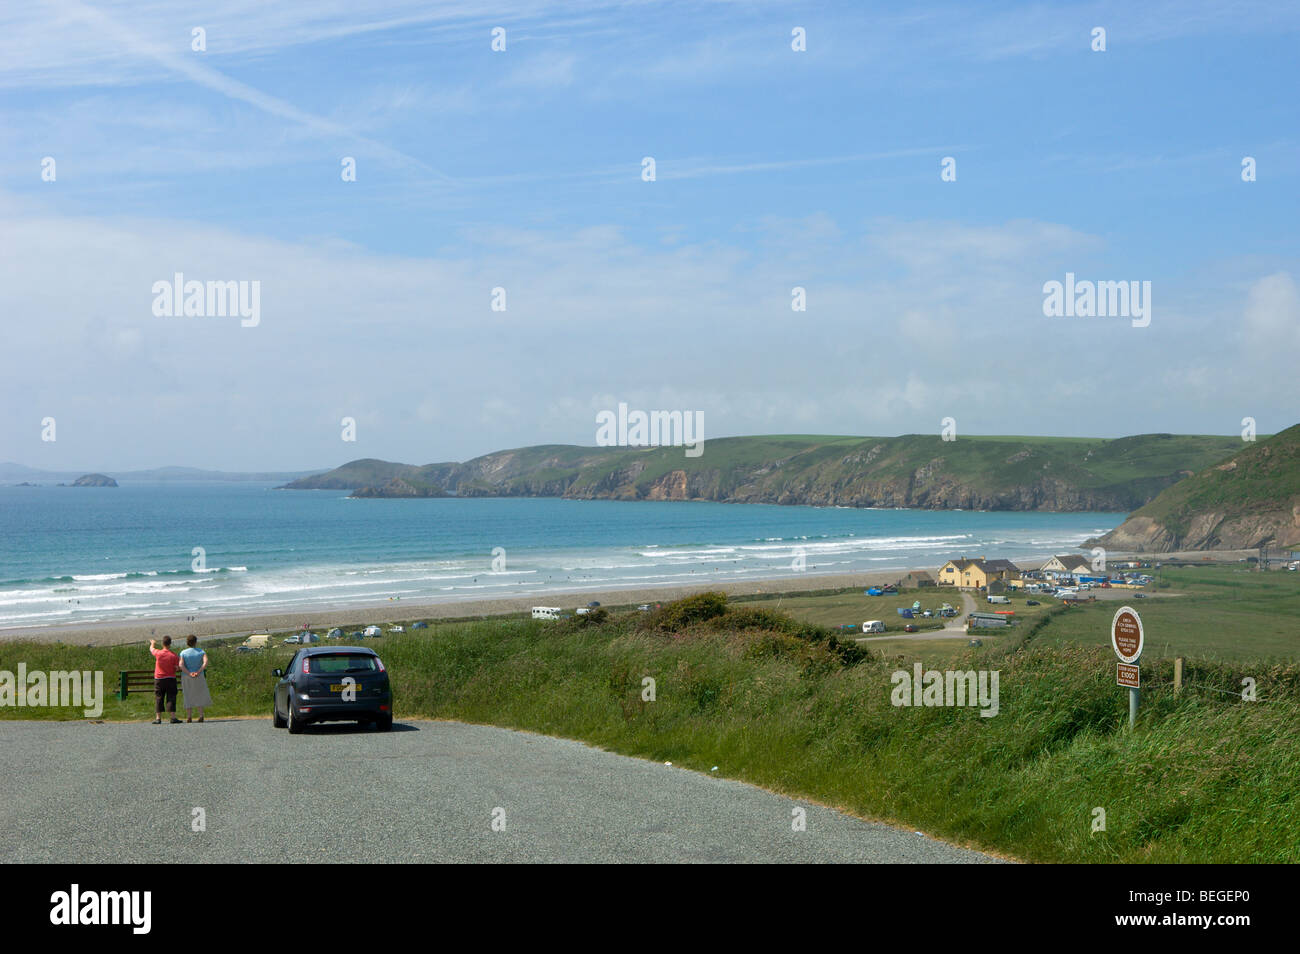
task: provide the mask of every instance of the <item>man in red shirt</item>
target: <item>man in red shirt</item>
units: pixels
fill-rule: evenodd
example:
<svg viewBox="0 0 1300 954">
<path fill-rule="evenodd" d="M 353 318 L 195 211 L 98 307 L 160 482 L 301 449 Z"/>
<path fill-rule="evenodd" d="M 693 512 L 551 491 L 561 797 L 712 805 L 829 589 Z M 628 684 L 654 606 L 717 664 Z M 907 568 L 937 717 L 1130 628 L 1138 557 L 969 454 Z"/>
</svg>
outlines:
<svg viewBox="0 0 1300 954">
<path fill-rule="evenodd" d="M 163 645 L 161 649 L 156 647 L 156 640 L 150 639 L 150 652 L 155 658 L 155 693 L 156 717 L 152 724 L 160 724 L 165 703 L 172 725 L 182 722 L 176 716 L 177 684 L 176 674 L 180 661 L 179 656 L 170 649 L 171 636 L 163 636 Z"/>
</svg>

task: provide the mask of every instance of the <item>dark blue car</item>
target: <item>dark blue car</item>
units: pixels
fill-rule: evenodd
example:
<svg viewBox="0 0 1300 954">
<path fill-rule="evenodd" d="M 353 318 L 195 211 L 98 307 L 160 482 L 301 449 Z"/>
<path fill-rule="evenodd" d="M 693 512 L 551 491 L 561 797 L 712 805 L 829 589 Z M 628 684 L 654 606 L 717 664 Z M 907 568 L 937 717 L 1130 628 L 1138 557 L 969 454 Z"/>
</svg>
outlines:
<svg viewBox="0 0 1300 954">
<path fill-rule="evenodd" d="M 273 705 L 273 725 L 278 728 L 287 727 L 291 734 L 299 734 L 308 724 L 330 721 L 355 721 L 359 724 L 372 724 L 380 731 L 390 731 L 393 721 L 392 696 L 388 673 L 378 655 L 371 649 L 350 646 L 305 647 L 296 652 L 285 669 L 273 669 L 272 674 L 280 679 L 275 687 Z"/>
</svg>

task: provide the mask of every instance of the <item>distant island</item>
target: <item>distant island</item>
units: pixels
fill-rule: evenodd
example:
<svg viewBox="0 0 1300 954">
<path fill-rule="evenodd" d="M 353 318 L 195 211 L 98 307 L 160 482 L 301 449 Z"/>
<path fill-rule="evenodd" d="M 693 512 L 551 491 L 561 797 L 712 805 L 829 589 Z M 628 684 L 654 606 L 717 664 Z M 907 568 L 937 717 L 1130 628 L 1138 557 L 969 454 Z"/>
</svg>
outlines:
<svg viewBox="0 0 1300 954">
<path fill-rule="evenodd" d="M 165 466 L 146 470 L 128 471 L 118 471 L 116 477 L 131 481 L 230 481 L 234 482 L 257 481 L 286 481 L 321 472 L 316 470 L 253 472 L 237 472 L 217 471 L 178 466 Z M 12 462 L 0 462 L 0 480 L 19 480 L 23 483 L 16 486 L 39 486 L 32 482 L 37 480 L 56 481 L 72 481 L 78 472 L 49 471 Z"/>
<path fill-rule="evenodd" d="M 57 486 L 84 487 L 111 487 L 115 488 L 119 486 L 117 482 L 112 478 L 102 474 L 95 473 L 81 476 L 70 484 L 60 484 Z"/>
<path fill-rule="evenodd" d="M 1137 552 L 1164 552 L 1199 549 L 1251 549 L 1265 547 L 1300 550 L 1300 424 L 1269 438 L 1250 443 L 1229 459 L 1215 464 L 1165 490 L 1112 531 L 1085 544 Z"/>
<path fill-rule="evenodd" d="M 106 477 L 100 473 L 89 473 L 79 477 L 71 483 L 60 483 L 60 487 L 117 487 L 117 482 L 111 477 Z"/>
<path fill-rule="evenodd" d="M 283 490 L 346 489 L 359 498 L 442 497 L 558 497 L 570 499 L 657 500 L 861 507 L 1022 511 L 1135 511 L 1186 477 L 1225 461 L 1243 447 L 1237 436 L 1149 434 L 1115 439 L 973 436 L 944 442 L 937 434 L 877 438 L 800 435 L 735 437 L 709 440 L 701 457 L 687 458 L 682 447 L 594 447 L 546 445 L 494 452 L 471 460 L 418 466 L 372 459 L 355 460 L 331 471 L 290 481 Z"/>
</svg>

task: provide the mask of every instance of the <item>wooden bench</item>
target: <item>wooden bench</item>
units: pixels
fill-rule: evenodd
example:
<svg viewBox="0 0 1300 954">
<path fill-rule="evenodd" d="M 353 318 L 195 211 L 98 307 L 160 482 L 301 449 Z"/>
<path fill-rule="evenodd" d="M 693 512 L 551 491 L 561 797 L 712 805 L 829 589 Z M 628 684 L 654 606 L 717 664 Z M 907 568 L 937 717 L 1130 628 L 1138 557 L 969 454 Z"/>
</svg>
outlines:
<svg viewBox="0 0 1300 954">
<path fill-rule="evenodd" d="M 131 692 L 148 692 L 151 696 L 154 692 L 154 669 L 142 670 L 119 671 L 119 689 L 116 697 L 121 701 L 125 701 Z"/>
</svg>

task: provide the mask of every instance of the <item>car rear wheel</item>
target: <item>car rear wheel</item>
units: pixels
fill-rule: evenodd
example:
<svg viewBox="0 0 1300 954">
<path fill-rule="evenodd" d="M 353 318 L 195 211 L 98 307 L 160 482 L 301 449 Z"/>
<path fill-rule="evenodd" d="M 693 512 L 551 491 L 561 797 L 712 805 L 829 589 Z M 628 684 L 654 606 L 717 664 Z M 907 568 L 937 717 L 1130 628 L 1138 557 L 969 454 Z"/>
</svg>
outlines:
<svg viewBox="0 0 1300 954">
<path fill-rule="evenodd" d="M 280 716 L 277 705 L 273 700 L 273 727 L 278 729 L 286 727 L 286 721 Z"/>
<path fill-rule="evenodd" d="M 287 706 L 288 716 L 287 723 L 287 727 L 290 734 L 301 734 L 305 727 L 301 720 L 295 717 L 295 710 L 291 699 Z"/>
</svg>

